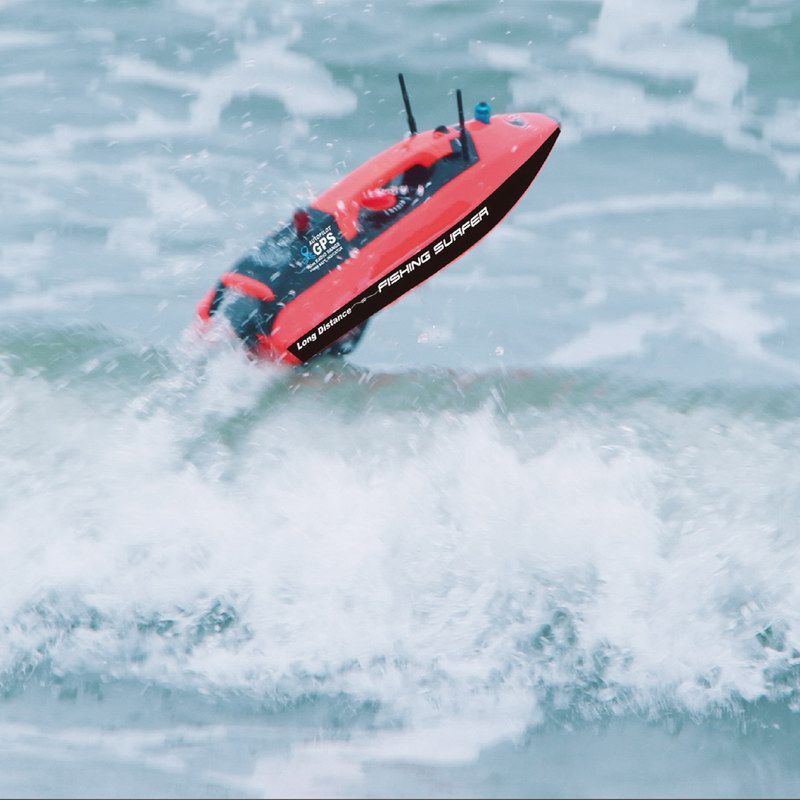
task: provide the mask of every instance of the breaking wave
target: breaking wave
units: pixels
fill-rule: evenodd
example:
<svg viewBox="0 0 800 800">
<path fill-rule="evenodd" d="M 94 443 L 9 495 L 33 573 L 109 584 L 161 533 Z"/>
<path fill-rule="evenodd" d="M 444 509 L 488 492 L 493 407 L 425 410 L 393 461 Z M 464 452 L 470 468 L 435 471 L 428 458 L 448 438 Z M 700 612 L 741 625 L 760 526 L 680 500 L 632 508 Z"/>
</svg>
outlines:
<svg viewBox="0 0 800 800">
<path fill-rule="evenodd" d="M 6 333 L 0 372 L 0 537 L 3 549 L 0 595 L 0 688 L 12 694 L 32 678 L 57 684 L 80 676 L 245 697 L 276 708 L 312 698 L 343 699 L 401 722 L 506 708 L 510 725 L 525 728 L 549 715 L 714 714 L 765 698 L 795 707 L 800 675 L 798 495 L 793 469 L 800 433 L 796 392 L 767 387 L 636 385 L 590 371 L 450 372 L 376 373 L 328 361 L 300 373 L 260 367 L 225 346 L 210 355 L 137 348 L 98 329 L 70 328 L 40 334 Z"/>
</svg>

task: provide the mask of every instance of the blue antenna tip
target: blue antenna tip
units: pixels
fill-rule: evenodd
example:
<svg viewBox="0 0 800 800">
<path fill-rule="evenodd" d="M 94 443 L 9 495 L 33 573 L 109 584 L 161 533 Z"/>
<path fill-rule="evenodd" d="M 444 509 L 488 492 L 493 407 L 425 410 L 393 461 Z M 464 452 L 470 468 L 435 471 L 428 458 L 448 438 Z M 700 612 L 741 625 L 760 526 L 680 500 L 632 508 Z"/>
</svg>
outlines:
<svg viewBox="0 0 800 800">
<path fill-rule="evenodd" d="M 483 101 L 481 101 L 474 106 L 474 115 L 475 119 L 485 124 L 489 124 L 491 115 L 491 108 L 489 104 Z"/>
</svg>

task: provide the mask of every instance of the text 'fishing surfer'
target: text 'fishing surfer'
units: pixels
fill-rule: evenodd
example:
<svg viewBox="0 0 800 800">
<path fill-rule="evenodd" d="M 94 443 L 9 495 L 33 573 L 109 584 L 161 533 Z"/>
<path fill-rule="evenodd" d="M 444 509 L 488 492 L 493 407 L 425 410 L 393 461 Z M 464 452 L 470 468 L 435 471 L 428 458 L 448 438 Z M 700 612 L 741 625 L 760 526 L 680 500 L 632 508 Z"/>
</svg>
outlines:
<svg viewBox="0 0 800 800">
<path fill-rule="evenodd" d="M 469 219 L 449 233 L 450 234 L 434 244 L 432 250 L 437 255 L 450 245 L 469 228 L 477 226 L 483 218 L 489 214 L 488 208 L 485 206 Z M 382 291 L 398 281 L 405 275 L 410 274 L 418 266 L 427 262 L 431 256 L 431 249 L 427 249 L 420 255 L 412 259 L 382 280 L 378 286 L 378 292 Z"/>
</svg>

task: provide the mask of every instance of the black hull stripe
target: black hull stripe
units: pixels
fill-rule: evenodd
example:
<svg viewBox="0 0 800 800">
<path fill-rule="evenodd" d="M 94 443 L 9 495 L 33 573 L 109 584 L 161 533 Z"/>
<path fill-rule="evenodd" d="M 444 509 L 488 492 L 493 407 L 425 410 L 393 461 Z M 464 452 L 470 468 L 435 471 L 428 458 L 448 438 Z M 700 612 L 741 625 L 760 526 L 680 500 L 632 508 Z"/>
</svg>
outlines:
<svg viewBox="0 0 800 800">
<path fill-rule="evenodd" d="M 321 321 L 288 348 L 289 352 L 303 362 L 307 362 L 349 331 L 435 274 L 464 253 L 498 224 L 517 202 L 538 174 L 554 145 L 560 131 L 556 130 L 530 158 L 490 195 L 456 223 L 434 242 L 428 245 L 332 314 Z"/>
</svg>

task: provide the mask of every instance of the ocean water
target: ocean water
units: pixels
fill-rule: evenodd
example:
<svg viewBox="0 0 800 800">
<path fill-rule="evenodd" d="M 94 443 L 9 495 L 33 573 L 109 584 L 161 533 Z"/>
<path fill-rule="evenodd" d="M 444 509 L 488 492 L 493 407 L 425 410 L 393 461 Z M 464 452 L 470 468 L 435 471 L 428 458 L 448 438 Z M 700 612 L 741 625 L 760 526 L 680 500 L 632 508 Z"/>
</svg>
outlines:
<svg viewBox="0 0 800 800">
<path fill-rule="evenodd" d="M 0 796 L 372 796 L 800 796 L 800 194 L 800 4 L 795 0 L 435 0 L 414 2 L 215 0 L 0 0 Z M 290 372 L 251 363 L 222 335 L 204 341 L 192 331 L 193 307 L 222 270 L 301 203 L 404 134 L 405 122 L 394 76 L 404 71 L 421 128 L 455 120 L 455 88 L 502 111 L 542 111 L 560 119 L 564 132 L 538 180 L 507 221 L 461 260 L 375 319 L 355 355 Z"/>
</svg>

